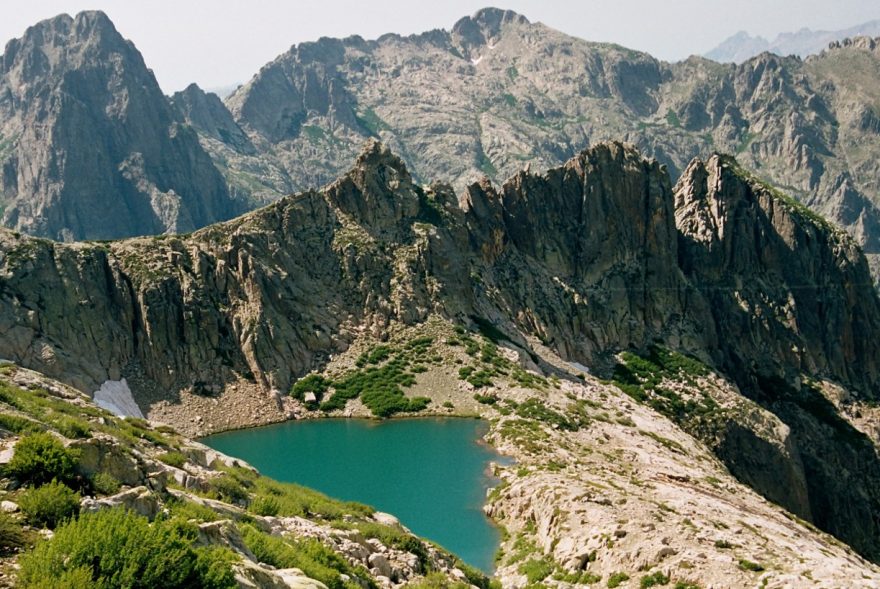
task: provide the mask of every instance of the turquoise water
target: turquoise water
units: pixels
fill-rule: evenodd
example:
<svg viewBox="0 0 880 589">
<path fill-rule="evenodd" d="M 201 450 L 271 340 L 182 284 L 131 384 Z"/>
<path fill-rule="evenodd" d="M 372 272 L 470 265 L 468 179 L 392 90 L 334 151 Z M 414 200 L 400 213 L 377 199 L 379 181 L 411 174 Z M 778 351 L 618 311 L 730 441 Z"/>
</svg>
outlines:
<svg viewBox="0 0 880 589">
<path fill-rule="evenodd" d="M 488 461 L 499 458 L 490 448 L 477 442 L 486 427 L 478 419 L 404 419 L 379 422 L 368 420 L 340 419 L 293 421 L 276 425 L 217 434 L 201 440 L 207 445 L 222 452 L 245 460 L 269 477 L 314 488 L 335 498 L 366 503 L 379 510 L 391 513 L 415 533 L 432 540 L 461 557 L 464 561 L 488 573 L 492 571 L 494 554 L 500 542 L 500 533 L 482 512 L 486 489 L 493 483 L 487 472 Z"/>
</svg>

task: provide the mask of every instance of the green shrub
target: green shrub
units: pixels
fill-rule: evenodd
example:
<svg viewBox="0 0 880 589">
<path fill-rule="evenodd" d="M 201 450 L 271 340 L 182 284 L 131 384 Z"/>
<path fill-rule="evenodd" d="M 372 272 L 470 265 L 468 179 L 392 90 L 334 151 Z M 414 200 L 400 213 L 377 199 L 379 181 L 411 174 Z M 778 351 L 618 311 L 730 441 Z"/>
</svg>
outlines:
<svg viewBox="0 0 880 589">
<path fill-rule="evenodd" d="M 405 371 L 410 361 L 399 352 L 389 361 L 380 367 L 371 366 L 363 369 L 353 371 L 332 383 L 334 394 L 320 404 L 320 409 L 327 412 L 343 409 L 348 401 L 359 397 L 375 416 L 388 417 L 396 413 L 420 411 L 427 407 L 429 400 L 423 397 L 407 400 L 401 387 L 409 387 L 415 384 L 415 377 L 412 373 Z M 380 352 L 363 355 L 358 363 L 360 366 L 386 359 L 392 350 L 386 346 L 379 346 Z M 417 353 L 423 348 L 416 348 L 408 353 Z"/>
<path fill-rule="evenodd" d="M 474 372 L 467 377 L 466 381 L 476 388 L 481 388 L 491 386 L 493 385 L 492 377 L 494 373 L 491 371 L 485 369 L 481 369 Z"/>
<path fill-rule="evenodd" d="M 13 433 L 38 432 L 43 431 L 40 425 L 28 419 L 15 415 L 0 413 L 0 429 L 3 429 Z"/>
<path fill-rule="evenodd" d="M 739 559 L 739 567 L 743 570 L 755 572 L 761 572 L 765 570 L 764 566 L 759 563 L 754 562 L 746 559 Z"/>
<path fill-rule="evenodd" d="M 319 403 L 329 388 L 332 382 L 321 375 L 317 374 L 310 374 L 294 383 L 290 390 L 290 395 L 294 398 L 301 401 L 304 399 L 305 393 L 310 392 L 314 393 Z"/>
<path fill-rule="evenodd" d="M 561 571 L 554 574 L 552 579 L 577 586 L 588 585 L 593 585 L 600 582 L 602 578 L 602 576 L 587 570 L 566 573 Z"/>
<path fill-rule="evenodd" d="M 53 481 L 40 487 L 28 489 L 17 499 L 22 512 L 30 523 L 35 526 L 42 527 L 54 528 L 63 521 L 72 517 L 78 513 L 80 502 L 80 495 L 62 483 Z"/>
<path fill-rule="evenodd" d="M 353 515 L 362 517 L 371 516 L 374 510 L 364 505 L 353 502 L 343 502 L 331 499 L 317 491 L 291 483 L 282 483 L 256 475 L 253 482 L 254 502 L 264 498 L 270 498 L 278 502 L 279 509 L 277 515 L 282 517 L 301 516 L 320 517 L 327 520 L 340 520 L 347 515 Z"/>
<path fill-rule="evenodd" d="M 0 512 L 0 555 L 5 556 L 10 555 L 23 548 L 27 545 L 27 540 L 20 523 L 12 516 L 4 512 Z"/>
<path fill-rule="evenodd" d="M 219 516 L 218 512 L 204 505 L 189 500 L 171 497 L 166 503 L 166 506 L 172 515 L 185 521 L 191 520 L 195 520 L 199 522 L 209 522 L 218 520 Z"/>
<path fill-rule="evenodd" d="M 223 549 L 193 547 L 198 535 L 197 528 L 177 520 L 157 520 L 152 526 L 146 518 L 121 509 L 109 509 L 83 515 L 60 526 L 52 539 L 43 541 L 31 552 L 22 556 L 19 578 L 20 586 L 25 589 L 56 587 L 110 589 L 118 587 L 141 589 L 160 587 L 171 589 L 194 587 L 209 589 L 232 589 L 237 587 L 230 565 L 235 557 Z"/>
<path fill-rule="evenodd" d="M 259 561 L 277 568 L 299 568 L 309 577 L 323 583 L 330 589 L 347 589 L 348 585 L 340 575 L 356 576 L 356 572 L 360 572 L 365 579 L 367 578 L 363 571 L 356 571 L 338 554 L 314 539 L 306 539 L 295 541 L 264 533 L 249 525 L 244 525 L 241 530 L 244 543 Z"/>
<path fill-rule="evenodd" d="M 495 405 L 498 401 L 497 396 L 493 395 L 484 395 L 479 393 L 475 393 L 473 398 L 479 403 L 487 405 Z"/>
<path fill-rule="evenodd" d="M 12 459 L 7 466 L 7 473 L 22 482 L 37 485 L 43 484 L 55 479 L 66 482 L 73 480 L 79 456 L 75 451 L 65 448 L 59 440 L 47 433 L 32 433 L 21 438 L 15 447 L 15 451 Z"/>
<path fill-rule="evenodd" d="M 570 421 L 563 415 L 549 408 L 541 401 L 535 398 L 531 398 L 526 401 L 518 405 L 516 409 L 516 414 L 521 417 L 538 421 L 555 426 L 563 430 L 576 431 L 578 428 L 577 424 Z"/>
<path fill-rule="evenodd" d="M 178 468 L 182 468 L 187 462 L 187 457 L 183 453 L 176 451 L 169 451 L 158 456 L 158 459 L 167 465 Z"/>
<path fill-rule="evenodd" d="M 532 584 L 540 582 L 552 573 L 555 567 L 554 563 L 546 558 L 540 559 L 531 559 L 521 564 L 518 569 L 519 572 L 526 575 L 529 583 Z"/>
<path fill-rule="evenodd" d="M 254 513 L 261 516 L 277 516 L 280 510 L 280 504 L 277 498 L 270 496 L 259 496 L 250 504 L 249 509 Z"/>
<path fill-rule="evenodd" d="M 229 548 L 217 546 L 210 547 L 201 547 L 194 549 L 195 557 L 194 576 L 198 581 L 198 585 L 204 589 L 227 589 L 238 588 L 239 584 L 232 569 L 232 565 L 239 559 Z"/>
<path fill-rule="evenodd" d="M 385 545 L 416 555 L 418 559 L 422 571 L 427 570 L 429 555 L 423 543 L 417 538 L 409 534 L 398 528 L 370 522 L 361 522 L 354 525 L 366 538 L 373 538 L 377 539 Z"/>
<path fill-rule="evenodd" d="M 421 580 L 405 585 L 406 589 L 468 589 L 472 586 L 468 583 L 460 582 L 450 583 L 447 577 L 441 573 L 430 573 Z"/>
<path fill-rule="evenodd" d="M 64 417 L 54 422 L 53 424 L 60 434 L 69 439 L 79 439 L 91 437 L 91 429 L 86 421 L 71 417 Z"/>
<path fill-rule="evenodd" d="M 216 498 L 226 502 L 238 504 L 246 504 L 249 499 L 249 493 L 242 482 L 227 472 L 218 476 L 211 478 L 208 482 L 209 489 Z"/>
<path fill-rule="evenodd" d="M 121 482 L 109 474 L 102 472 L 98 472 L 92 477 L 91 482 L 92 489 L 99 494 L 108 495 L 112 495 L 118 492 L 121 486 Z"/>
<path fill-rule="evenodd" d="M 643 576 L 640 581 L 640 588 L 645 589 L 656 586 L 663 586 L 668 584 L 671 579 L 663 573 L 659 571 L 652 574 Z"/>
<path fill-rule="evenodd" d="M 608 579 L 606 584 L 609 589 L 614 589 L 620 586 L 621 584 L 630 579 L 629 575 L 625 573 L 621 572 L 617 572 L 611 574 Z"/>
</svg>

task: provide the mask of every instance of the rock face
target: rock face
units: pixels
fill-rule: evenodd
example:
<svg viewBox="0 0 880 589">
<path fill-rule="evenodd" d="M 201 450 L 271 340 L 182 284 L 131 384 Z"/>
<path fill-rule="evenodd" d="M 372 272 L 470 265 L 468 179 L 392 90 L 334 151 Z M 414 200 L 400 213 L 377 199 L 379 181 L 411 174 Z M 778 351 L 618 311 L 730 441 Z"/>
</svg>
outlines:
<svg viewBox="0 0 880 589">
<path fill-rule="evenodd" d="M 323 185 L 345 171 L 366 137 L 379 137 L 401 155 L 418 181 L 448 180 L 458 191 L 485 175 L 498 183 L 529 164 L 542 168 L 558 165 L 577 154 L 586 145 L 604 140 L 627 140 L 668 167 L 674 180 L 693 158 L 715 151 L 734 154 L 746 166 L 848 230 L 871 257 L 880 252 L 880 184 L 877 101 L 880 54 L 869 39 L 843 42 L 805 61 L 763 53 L 739 65 L 724 65 L 696 57 L 672 65 L 618 46 L 592 43 L 568 36 L 508 11 L 486 9 L 458 21 L 450 31 L 439 30 L 407 37 L 390 34 L 371 42 L 355 37 L 300 44 L 273 60 L 225 101 L 232 116 L 257 149 L 257 156 L 243 151 L 237 141 L 206 141 L 206 147 L 223 168 L 232 191 L 265 202 L 286 193 Z"/>
<path fill-rule="evenodd" d="M 228 223 L 207 228 L 189 237 L 166 237 L 101 244 L 64 246 L 3 233 L 2 356 L 36 367 L 52 376 L 77 375 L 81 389 L 92 391 L 108 380 L 118 380 L 132 361 L 164 388 L 226 382 L 232 372 L 248 375 L 267 388 L 287 389 L 293 377 L 319 365 L 326 354 L 344 349 L 363 327 L 378 335 L 392 322 L 417 323 L 434 311 L 464 319 L 474 315 L 512 324 L 523 333 L 534 334 L 568 359 L 599 366 L 608 353 L 661 340 L 704 357 L 731 374 L 754 379 L 764 374 L 792 382 L 802 373 L 821 375 L 848 386 L 861 398 L 873 398 L 879 379 L 880 343 L 865 335 L 880 330 L 880 310 L 862 254 L 848 237 L 802 207 L 747 175 L 731 160 L 719 157 L 693 163 L 674 189 L 660 164 L 644 160 L 633 148 L 617 143 L 601 144 L 542 174 L 521 172 L 498 189 L 487 183 L 470 185 L 461 206 L 447 185 L 423 189 L 414 183 L 401 159 L 376 142 L 369 145 L 350 172 L 320 192 L 305 192 Z M 72 333 L 88 334 L 73 345 Z"/>
<path fill-rule="evenodd" d="M 187 231 L 234 216 L 242 209 L 230 198 L 222 177 L 198 142 L 197 134 L 176 115 L 134 46 L 122 38 L 102 12 L 81 12 L 75 19 L 65 15 L 41 22 L 27 30 L 23 37 L 9 42 L 0 61 L 0 201 L 3 225 L 28 233 L 60 240 L 117 238 L 136 235 Z"/>
<path fill-rule="evenodd" d="M 814 379 L 837 384 L 851 402 L 876 400 L 880 368 L 880 307 L 864 257 L 847 235 L 743 171 L 732 159 L 718 156 L 691 164 L 674 189 L 664 168 L 621 143 L 603 143 L 544 173 L 520 172 L 498 189 L 486 181 L 470 186 L 460 203 L 448 185 L 417 186 L 401 159 L 376 142 L 370 143 L 349 173 L 320 191 L 303 192 L 233 221 L 189 235 L 70 246 L 0 233 L 0 355 L 91 392 L 106 381 L 125 378 L 146 415 L 156 402 L 175 402 L 184 392 L 208 395 L 245 384 L 269 402 L 306 372 L 326 366 L 329 359 L 363 338 L 382 339 L 394 325 L 417 325 L 437 314 L 457 324 L 490 321 L 526 351 L 537 341 L 565 359 L 604 373 L 620 350 L 645 350 L 658 343 L 696 356 L 723 373 L 790 434 L 768 446 L 748 423 L 719 433 L 712 447 L 736 475 L 760 492 L 840 536 L 874 559 L 880 552 L 880 530 L 867 514 L 880 509 L 880 464 L 871 441 L 840 419 L 839 411 L 815 388 Z"/>
<path fill-rule="evenodd" d="M 176 93 L 171 97 L 171 103 L 191 126 L 197 129 L 200 133 L 218 141 L 228 144 L 243 152 L 253 152 L 253 146 L 248 138 L 237 124 L 218 96 L 212 93 L 206 93 L 197 84 L 192 84 L 184 90 Z"/>
</svg>

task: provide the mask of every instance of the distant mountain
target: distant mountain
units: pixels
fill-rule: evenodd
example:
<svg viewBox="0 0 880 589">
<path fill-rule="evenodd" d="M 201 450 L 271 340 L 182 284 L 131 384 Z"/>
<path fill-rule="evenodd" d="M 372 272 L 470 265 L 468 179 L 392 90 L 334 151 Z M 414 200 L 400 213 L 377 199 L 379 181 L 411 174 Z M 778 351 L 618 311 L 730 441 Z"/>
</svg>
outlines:
<svg viewBox="0 0 880 589">
<path fill-rule="evenodd" d="M 99 239 L 190 230 L 233 216 L 242 209 L 231 199 L 223 178 L 199 143 L 197 136 L 173 110 L 135 46 L 122 37 L 102 12 L 84 12 L 73 18 L 65 14 L 30 27 L 23 37 L 9 42 L 0 61 L 0 206 L 3 225 L 35 235 L 62 240 Z"/>
<path fill-rule="evenodd" d="M 880 54 L 875 41 L 865 38 L 839 45 L 805 61 L 765 53 L 741 65 L 721 64 L 697 56 L 673 65 L 620 46 L 579 40 L 507 10 L 485 9 L 456 23 L 450 31 L 438 30 L 406 37 L 390 34 L 371 42 L 357 37 L 302 43 L 275 59 L 225 101 L 225 106 L 254 149 L 218 137 L 216 129 L 187 114 L 235 194 L 263 204 L 290 192 L 325 184 L 347 169 L 368 137 L 378 137 L 402 156 L 415 178 L 425 183 L 438 178 L 448 180 L 460 192 L 485 175 L 496 182 L 527 166 L 546 167 L 560 163 L 596 141 L 622 139 L 669 167 L 674 179 L 696 158 L 715 151 L 732 154 L 758 174 L 851 231 L 876 265 L 880 248 Z"/>
<path fill-rule="evenodd" d="M 746 31 L 741 31 L 730 37 L 704 55 L 708 58 L 723 63 L 741 63 L 766 51 L 782 56 L 795 55 L 805 58 L 809 55 L 818 54 L 831 43 L 856 36 L 880 37 L 880 19 L 874 20 L 846 29 L 834 31 L 814 31 L 806 27 L 796 32 L 781 33 L 771 42 L 760 36 L 751 36 Z"/>
</svg>

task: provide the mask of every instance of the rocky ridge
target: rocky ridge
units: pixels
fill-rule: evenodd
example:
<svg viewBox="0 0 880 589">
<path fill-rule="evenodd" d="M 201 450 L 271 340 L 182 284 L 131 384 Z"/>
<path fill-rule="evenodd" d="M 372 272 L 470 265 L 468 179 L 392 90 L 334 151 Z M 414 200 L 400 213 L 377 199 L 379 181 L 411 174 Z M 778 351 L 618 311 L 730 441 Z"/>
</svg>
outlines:
<svg viewBox="0 0 880 589">
<path fill-rule="evenodd" d="M 672 65 L 623 47 L 578 40 L 510 11 L 486 8 L 446 29 L 405 37 L 389 33 L 372 42 L 356 37 L 302 43 L 274 60 L 224 101 L 229 112 L 257 149 L 256 156 L 231 144 L 210 139 L 211 129 L 202 132 L 198 120 L 190 118 L 233 190 L 263 203 L 290 192 L 323 185 L 345 171 L 366 137 L 378 137 L 401 155 L 418 181 L 449 180 L 458 191 L 485 175 L 497 182 L 530 165 L 542 169 L 564 162 L 589 144 L 604 140 L 626 140 L 667 166 L 675 179 L 694 158 L 714 151 L 735 154 L 742 164 L 851 232 L 872 260 L 877 251 L 878 197 L 874 120 L 878 111 L 876 75 L 879 60 L 869 41 L 844 42 L 806 60 L 763 53 L 739 65 L 721 64 L 696 56 Z"/>
<path fill-rule="evenodd" d="M 123 39 L 103 12 L 82 12 L 75 19 L 65 15 L 41 22 L 27 30 L 23 37 L 9 42 L 0 60 L 0 209 L 3 225 L 26 233 L 58 240 L 104 239 L 171 232 L 186 232 L 243 212 L 243 203 L 231 200 L 224 180 L 198 142 L 198 137 L 171 106 L 133 44 Z"/>
<path fill-rule="evenodd" d="M 640 373 L 620 381 L 622 387 L 704 444 L 737 478 L 798 516 L 836 534 L 868 558 L 877 558 L 879 530 L 868 514 L 877 510 L 878 465 L 869 408 L 877 389 L 878 339 L 863 336 L 877 331 L 880 311 L 864 257 L 848 235 L 744 171 L 729 157 L 694 161 L 674 188 L 662 166 L 620 143 L 603 143 L 544 173 L 520 172 L 498 189 L 486 181 L 471 185 L 460 200 L 448 185 L 418 186 L 398 157 L 376 142 L 369 144 L 349 173 L 322 190 L 294 195 L 241 218 L 188 235 L 69 246 L 2 233 L 0 320 L 0 355 L 91 392 L 106 381 L 126 377 L 144 413 L 193 434 L 283 419 L 314 410 L 283 393 L 311 370 L 331 377 L 328 387 L 352 400 L 326 406 L 327 413 L 360 414 L 378 406 L 359 396 L 358 374 L 377 343 L 439 320 L 451 329 L 484 330 L 510 349 L 511 358 L 502 361 L 490 348 L 468 372 L 459 351 L 422 356 L 421 346 L 400 348 L 388 375 L 432 400 L 432 410 L 445 414 L 444 403 L 482 411 L 473 389 L 488 386 L 499 367 L 528 389 L 543 390 L 533 378 L 572 379 L 571 362 L 602 375 L 617 374 L 625 349 L 648 355 L 657 346 L 692 355 L 710 372 L 726 375 L 730 393 L 764 417 L 756 421 L 723 412 L 707 423 L 693 419 L 701 406 L 711 415 L 723 400 L 684 402 L 680 393 L 666 398 L 653 375 Z M 423 406 L 396 399 L 398 388 L 388 386 L 383 394 L 404 411 Z M 469 338 L 472 354 L 489 344 Z"/>
</svg>

